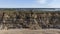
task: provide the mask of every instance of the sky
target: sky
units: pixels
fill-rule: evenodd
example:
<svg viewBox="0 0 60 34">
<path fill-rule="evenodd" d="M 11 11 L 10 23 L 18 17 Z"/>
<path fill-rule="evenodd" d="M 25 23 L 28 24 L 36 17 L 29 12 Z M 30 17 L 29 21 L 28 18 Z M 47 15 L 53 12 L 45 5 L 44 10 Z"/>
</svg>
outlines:
<svg viewBox="0 0 60 34">
<path fill-rule="evenodd" d="M 60 0 L 0 0 L 0 8 L 60 8 Z"/>
</svg>

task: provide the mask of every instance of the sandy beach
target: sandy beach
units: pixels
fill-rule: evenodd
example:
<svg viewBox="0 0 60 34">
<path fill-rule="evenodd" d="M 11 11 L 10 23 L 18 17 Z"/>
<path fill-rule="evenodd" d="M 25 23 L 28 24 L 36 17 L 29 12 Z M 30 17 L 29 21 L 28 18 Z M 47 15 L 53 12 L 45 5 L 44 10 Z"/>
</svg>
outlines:
<svg viewBox="0 0 60 34">
<path fill-rule="evenodd" d="M 45 29 L 37 30 L 33 30 L 23 29 L 19 30 L 21 29 L 12 29 L 8 30 L 0 30 L 0 34 L 60 34 L 60 30 L 58 29 Z"/>
</svg>

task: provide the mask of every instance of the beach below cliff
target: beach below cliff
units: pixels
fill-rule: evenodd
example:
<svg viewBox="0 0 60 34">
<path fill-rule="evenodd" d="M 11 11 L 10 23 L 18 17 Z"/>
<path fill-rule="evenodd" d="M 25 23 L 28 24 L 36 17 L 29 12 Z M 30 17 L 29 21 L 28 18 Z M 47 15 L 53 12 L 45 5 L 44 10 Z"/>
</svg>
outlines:
<svg viewBox="0 0 60 34">
<path fill-rule="evenodd" d="M 60 30 L 58 29 L 45 29 L 35 30 L 23 29 L 11 29 L 9 30 L 0 30 L 0 34 L 60 34 Z"/>
</svg>

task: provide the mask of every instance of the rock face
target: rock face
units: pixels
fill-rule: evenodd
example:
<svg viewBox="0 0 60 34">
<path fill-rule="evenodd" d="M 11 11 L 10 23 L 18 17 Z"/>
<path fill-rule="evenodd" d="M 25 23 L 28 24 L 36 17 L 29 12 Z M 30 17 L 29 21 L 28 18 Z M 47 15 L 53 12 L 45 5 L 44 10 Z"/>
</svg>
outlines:
<svg viewBox="0 0 60 34">
<path fill-rule="evenodd" d="M 2 11 L 4 12 L 0 12 L 0 29 L 22 29 L 20 28 L 27 29 L 39 29 L 52 28 L 56 28 L 60 29 L 60 12 L 36 12 L 38 11 L 34 12 L 30 12 L 32 11 L 28 12 L 17 11 L 13 11 L 9 12 L 8 10 L 8 14 L 6 11 Z"/>
</svg>

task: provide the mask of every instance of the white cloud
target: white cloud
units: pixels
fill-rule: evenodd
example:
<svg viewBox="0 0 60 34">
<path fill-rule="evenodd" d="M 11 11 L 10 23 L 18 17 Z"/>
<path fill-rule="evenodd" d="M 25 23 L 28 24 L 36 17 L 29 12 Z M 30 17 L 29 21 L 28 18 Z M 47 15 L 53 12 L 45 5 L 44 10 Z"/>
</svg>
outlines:
<svg viewBox="0 0 60 34">
<path fill-rule="evenodd" d="M 51 8 L 60 8 L 60 0 L 55 0 L 51 3 L 47 5 Z"/>
<path fill-rule="evenodd" d="M 37 0 L 37 1 L 39 5 L 38 5 L 34 7 L 46 8 L 60 8 L 60 0 Z"/>
<path fill-rule="evenodd" d="M 44 4 L 48 1 L 46 0 L 37 0 L 37 2 L 41 4 Z"/>
</svg>

